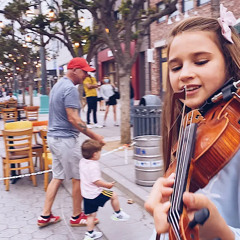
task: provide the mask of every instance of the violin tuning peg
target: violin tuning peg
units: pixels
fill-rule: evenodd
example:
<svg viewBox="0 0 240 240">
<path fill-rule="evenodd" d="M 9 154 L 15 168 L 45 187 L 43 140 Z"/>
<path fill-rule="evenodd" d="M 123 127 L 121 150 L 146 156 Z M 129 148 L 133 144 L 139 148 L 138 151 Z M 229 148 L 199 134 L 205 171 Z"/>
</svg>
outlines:
<svg viewBox="0 0 240 240">
<path fill-rule="evenodd" d="M 208 218 L 209 216 L 209 210 L 206 208 L 204 208 L 200 210 L 195 213 L 194 216 L 193 220 L 190 223 L 189 221 L 189 226 L 190 228 L 194 228 L 197 224 L 203 225 Z"/>
</svg>

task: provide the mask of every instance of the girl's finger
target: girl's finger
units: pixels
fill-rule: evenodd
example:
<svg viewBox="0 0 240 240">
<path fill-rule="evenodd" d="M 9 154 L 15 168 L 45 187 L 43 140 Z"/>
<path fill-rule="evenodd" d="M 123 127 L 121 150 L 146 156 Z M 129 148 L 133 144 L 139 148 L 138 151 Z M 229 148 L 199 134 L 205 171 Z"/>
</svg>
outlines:
<svg viewBox="0 0 240 240">
<path fill-rule="evenodd" d="M 154 210 L 154 215 L 155 228 L 157 232 L 157 233 L 161 234 L 162 233 L 168 232 L 169 228 L 169 224 L 167 220 L 167 217 L 169 209 L 171 205 L 169 201 L 168 201 L 163 204 L 159 204 Z"/>
</svg>

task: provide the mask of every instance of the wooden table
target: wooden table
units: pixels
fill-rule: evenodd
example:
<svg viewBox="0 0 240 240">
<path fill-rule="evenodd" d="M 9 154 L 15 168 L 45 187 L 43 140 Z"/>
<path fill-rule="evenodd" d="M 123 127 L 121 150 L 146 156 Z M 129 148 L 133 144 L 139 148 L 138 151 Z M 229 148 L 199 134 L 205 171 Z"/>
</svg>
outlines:
<svg viewBox="0 0 240 240">
<path fill-rule="evenodd" d="M 22 120 L 21 119 L 21 111 L 24 111 L 24 107 L 28 106 L 27 105 L 19 103 L 18 103 L 17 107 L 18 115 L 18 121 Z"/>
</svg>

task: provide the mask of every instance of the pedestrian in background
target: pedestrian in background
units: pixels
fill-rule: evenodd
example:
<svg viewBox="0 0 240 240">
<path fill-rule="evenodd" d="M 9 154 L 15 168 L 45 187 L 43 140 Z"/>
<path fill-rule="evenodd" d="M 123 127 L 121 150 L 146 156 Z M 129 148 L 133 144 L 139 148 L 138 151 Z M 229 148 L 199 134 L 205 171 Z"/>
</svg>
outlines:
<svg viewBox="0 0 240 240">
<path fill-rule="evenodd" d="M 77 57 L 72 59 L 68 64 L 66 76 L 60 79 L 53 87 L 50 93 L 49 105 L 48 140 L 49 148 L 52 154 L 52 171 L 53 177 L 47 189 L 44 206 L 42 214 L 38 219 L 38 226 L 43 227 L 60 221 L 60 216 L 54 216 L 51 210 L 56 195 L 61 184 L 64 179 L 72 179 L 72 189 L 73 211 L 72 217 L 70 219 L 71 226 L 80 226 L 86 223 L 87 217 L 83 212 L 81 207 L 82 199 L 80 187 L 79 162 L 82 157 L 80 149 L 79 134 L 81 132 L 90 138 L 94 139 L 104 145 L 103 137 L 95 133 L 88 128 L 85 123 L 80 117 L 80 106 L 78 89 L 74 85 L 81 84 L 87 75 L 87 72 L 92 72 L 96 70 L 88 65 L 85 59 Z"/>
<path fill-rule="evenodd" d="M 106 121 L 109 110 L 110 105 L 111 106 L 113 107 L 114 121 L 114 126 L 119 126 L 119 124 L 117 122 L 117 115 L 116 111 L 117 105 L 117 101 L 115 97 L 114 96 L 114 86 L 110 83 L 110 79 L 106 76 L 103 80 L 104 84 L 100 87 L 100 91 L 101 95 L 105 101 L 106 102 L 106 106 L 104 118 L 103 127 L 107 126 L 106 125 Z"/>
<path fill-rule="evenodd" d="M 96 78 L 92 77 L 89 73 L 88 75 L 84 80 L 83 82 L 84 86 L 84 91 L 85 91 L 88 108 L 87 113 L 87 124 L 88 128 L 92 128 L 92 126 L 90 124 L 90 115 L 92 111 L 93 113 L 93 119 L 94 123 L 93 127 L 101 128 L 102 126 L 97 123 L 97 88 L 99 87 L 97 83 Z"/>
<path fill-rule="evenodd" d="M 79 165 L 81 180 L 81 192 L 83 197 L 85 214 L 89 215 L 88 216 L 87 221 L 87 231 L 84 240 L 91 240 L 100 238 L 102 236 L 102 232 L 98 232 L 94 230 L 94 220 L 98 211 L 98 207 L 103 207 L 107 201 L 111 200 L 111 204 L 114 211 L 113 215 L 111 217 L 112 220 L 117 221 L 127 221 L 130 216 L 120 209 L 120 206 L 117 194 L 113 191 L 104 189 L 105 188 L 110 189 L 114 186 L 114 182 L 107 182 L 101 179 L 101 172 L 99 162 L 101 155 L 102 144 L 92 139 L 87 139 L 89 140 L 84 141 L 81 148 L 83 157 L 80 161 Z"/>
<path fill-rule="evenodd" d="M 101 111 L 105 111 L 105 102 L 102 96 L 101 95 L 100 88 L 102 84 L 99 80 L 98 84 L 97 93 L 97 100 L 99 103 L 100 112 Z"/>
<path fill-rule="evenodd" d="M 13 100 L 17 100 L 17 97 L 13 95 L 13 93 L 11 89 L 8 91 L 7 97 L 6 95 L 5 100 L 5 101 L 9 101 L 10 99 Z"/>
<path fill-rule="evenodd" d="M 81 106 L 81 109 L 84 113 L 84 109 L 87 104 L 86 99 L 85 93 L 84 89 L 83 84 L 79 84 L 78 86 L 79 98 Z"/>
<path fill-rule="evenodd" d="M 132 128 L 133 124 L 133 114 L 134 100 L 134 89 L 132 85 L 132 76 L 130 76 L 130 125 Z"/>
</svg>

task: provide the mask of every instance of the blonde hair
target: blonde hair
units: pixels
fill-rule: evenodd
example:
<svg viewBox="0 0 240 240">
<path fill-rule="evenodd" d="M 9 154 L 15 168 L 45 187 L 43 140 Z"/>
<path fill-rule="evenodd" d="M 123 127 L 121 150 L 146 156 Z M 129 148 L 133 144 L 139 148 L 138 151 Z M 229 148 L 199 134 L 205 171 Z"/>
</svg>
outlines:
<svg viewBox="0 0 240 240">
<path fill-rule="evenodd" d="M 200 17 L 193 17 L 182 21 L 176 26 L 173 29 L 170 34 L 168 42 L 167 54 L 169 58 L 169 50 L 174 37 L 183 32 L 204 31 L 215 33 L 216 39 L 216 43 L 220 51 L 223 53 L 225 61 L 227 71 L 226 76 L 230 77 L 234 77 L 236 80 L 240 78 L 240 40 L 234 28 L 230 27 L 232 31 L 232 36 L 233 44 L 227 41 L 223 36 L 221 32 L 221 28 L 217 20 L 212 18 Z M 169 75 L 168 75 L 165 98 L 164 101 L 163 114 L 162 118 L 163 152 L 163 156 L 166 170 L 168 167 L 166 163 L 168 163 L 167 156 L 168 147 L 170 143 L 168 141 L 168 136 L 170 129 L 171 108 L 172 102 L 173 90 L 170 84 Z M 178 131 L 180 124 L 180 118 L 173 127 L 173 144 L 177 143 Z M 174 113 L 175 117 L 179 115 L 181 111 L 182 107 L 182 103 L 178 100 L 174 109 Z"/>
</svg>

